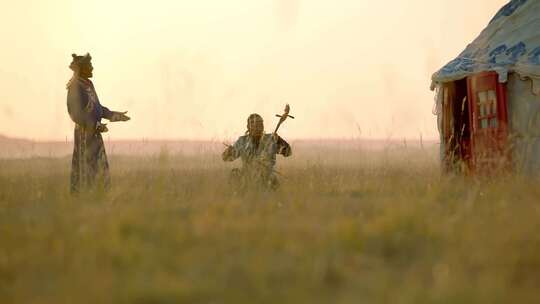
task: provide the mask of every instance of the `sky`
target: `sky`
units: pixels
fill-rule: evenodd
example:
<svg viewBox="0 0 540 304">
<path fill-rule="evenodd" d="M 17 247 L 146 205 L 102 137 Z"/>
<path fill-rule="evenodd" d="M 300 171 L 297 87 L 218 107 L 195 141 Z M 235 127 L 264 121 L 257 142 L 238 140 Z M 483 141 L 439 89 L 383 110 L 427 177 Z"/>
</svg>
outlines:
<svg viewBox="0 0 540 304">
<path fill-rule="evenodd" d="M 350 138 L 437 138 L 436 120 L 432 113 L 433 93 L 429 89 L 431 75 L 458 54 L 476 37 L 506 0 L 399 0 L 385 1 L 341 0 L 155 0 L 151 1 L 97 0 L 90 1 L 68 0 L 0 0 L 0 135 L 38 140 L 70 140 L 74 129 L 66 108 L 66 85 L 73 72 L 68 68 L 72 53 L 93 55 L 94 82 L 101 103 L 112 110 L 127 111 L 133 120 L 125 123 L 110 123 L 106 139 L 189 139 L 218 140 L 235 138 L 245 132 L 247 115 L 257 112 L 263 116 L 267 131 L 272 131 L 285 104 L 289 103 L 296 119 L 285 122 L 279 131 L 282 136 L 295 139 Z"/>
</svg>

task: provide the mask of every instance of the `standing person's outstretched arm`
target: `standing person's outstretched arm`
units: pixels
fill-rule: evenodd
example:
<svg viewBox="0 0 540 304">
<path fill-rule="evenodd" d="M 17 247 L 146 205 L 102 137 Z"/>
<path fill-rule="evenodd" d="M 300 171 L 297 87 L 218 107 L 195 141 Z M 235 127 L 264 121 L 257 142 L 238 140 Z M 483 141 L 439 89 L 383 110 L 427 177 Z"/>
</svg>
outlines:
<svg viewBox="0 0 540 304">
<path fill-rule="evenodd" d="M 102 106 L 103 110 L 103 116 L 106 120 L 107 119 L 112 122 L 122 121 L 126 121 L 130 120 L 130 117 L 126 115 L 127 113 L 127 111 L 121 112 L 114 111 L 110 111 L 107 107 Z"/>
</svg>

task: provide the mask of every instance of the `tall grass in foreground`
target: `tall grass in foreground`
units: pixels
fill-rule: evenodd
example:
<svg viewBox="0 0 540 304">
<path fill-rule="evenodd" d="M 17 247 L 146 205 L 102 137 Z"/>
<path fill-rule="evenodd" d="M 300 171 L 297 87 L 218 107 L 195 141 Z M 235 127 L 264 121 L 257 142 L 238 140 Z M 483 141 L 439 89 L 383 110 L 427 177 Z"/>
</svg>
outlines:
<svg viewBox="0 0 540 304">
<path fill-rule="evenodd" d="M 501 177 L 495 180 L 477 180 L 460 177 L 440 177 L 435 151 L 407 149 L 374 152 L 326 150 L 298 152 L 291 160 L 280 159 L 281 189 L 275 193 L 249 193 L 241 197 L 233 195 L 227 186 L 227 176 L 231 166 L 223 164 L 215 154 L 190 157 L 161 153 L 155 157 L 115 157 L 111 159 L 113 186 L 108 194 L 92 194 L 74 198 L 68 194 L 69 159 L 0 160 L 0 303 L 356 303 L 537 303 L 540 299 L 540 191 L 538 181 L 520 177 Z"/>
</svg>

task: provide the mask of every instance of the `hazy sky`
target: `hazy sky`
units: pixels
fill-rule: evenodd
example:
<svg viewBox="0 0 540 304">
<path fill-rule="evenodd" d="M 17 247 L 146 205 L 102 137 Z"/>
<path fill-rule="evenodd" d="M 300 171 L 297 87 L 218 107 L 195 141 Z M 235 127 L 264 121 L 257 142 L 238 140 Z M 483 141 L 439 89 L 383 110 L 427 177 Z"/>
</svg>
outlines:
<svg viewBox="0 0 540 304">
<path fill-rule="evenodd" d="M 110 124 L 108 139 L 158 138 L 219 139 L 236 137 L 245 131 L 245 120 L 250 113 L 257 112 L 264 117 L 267 130 L 272 130 L 276 122 L 275 114 L 281 112 L 285 103 L 289 102 L 296 119 L 286 122 L 279 133 L 289 138 L 348 138 L 360 136 L 370 138 L 401 138 L 436 137 L 437 131 L 432 113 L 433 93 L 429 91 L 431 74 L 462 51 L 480 32 L 506 0 L 403 0 L 381 1 L 346 0 L 187 0 L 119 1 L 103 0 L 81 1 L 55 0 L 14 1 L 0 0 L 0 134 L 43 140 L 71 138 L 73 125 L 67 114 L 65 85 L 71 76 L 69 65 L 72 53 L 91 53 L 95 70 L 93 80 L 102 104 L 114 110 L 128 110 L 132 118 L 131 122 Z"/>
</svg>

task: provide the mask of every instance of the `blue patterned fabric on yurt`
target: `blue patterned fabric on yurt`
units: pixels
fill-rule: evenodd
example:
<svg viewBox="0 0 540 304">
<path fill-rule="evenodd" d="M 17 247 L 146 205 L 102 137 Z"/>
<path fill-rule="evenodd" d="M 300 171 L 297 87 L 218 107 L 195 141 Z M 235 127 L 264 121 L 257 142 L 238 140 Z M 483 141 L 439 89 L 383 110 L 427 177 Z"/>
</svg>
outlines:
<svg viewBox="0 0 540 304">
<path fill-rule="evenodd" d="M 461 79 L 473 74 L 486 71 L 498 71 L 500 82 L 506 82 L 508 73 L 515 72 L 524 77 L 529 77 L 535 80 L 540 79 L 540 0 L 512 0 L 503 7 L 499 11 L 477 38 L 456 58 L 443 67 L 432 76 L 433 84 L 442 83 Z"/>
</svg>

